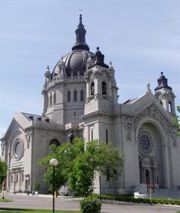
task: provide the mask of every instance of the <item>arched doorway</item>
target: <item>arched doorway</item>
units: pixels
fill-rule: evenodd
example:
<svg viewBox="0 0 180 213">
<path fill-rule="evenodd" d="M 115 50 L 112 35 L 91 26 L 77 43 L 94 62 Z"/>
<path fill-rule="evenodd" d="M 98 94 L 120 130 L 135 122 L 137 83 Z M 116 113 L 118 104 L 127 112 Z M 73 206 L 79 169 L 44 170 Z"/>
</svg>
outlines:
<svg viewBox="0 0 180 213">
<path fill-rule="evenodd" d="M 138 132 L 138 138 L 139 158 L 139 171 L 140 183 L 150 185 L 148 184 L 152 185 L 157 188 L 160 187 L 166 187 L 164 171 L 164 151 L 163 140 L 159 130 L 158 129 L 154 124 L 150 123 L 147 122 L 142 125 Z"/>
<path fill-rule="evenodd" d="M 147 185 L 151 184 L 150 177 L 150 171 L 147 169 L 145 169 L 145 171 L 146 183 Z"/>
</svg>

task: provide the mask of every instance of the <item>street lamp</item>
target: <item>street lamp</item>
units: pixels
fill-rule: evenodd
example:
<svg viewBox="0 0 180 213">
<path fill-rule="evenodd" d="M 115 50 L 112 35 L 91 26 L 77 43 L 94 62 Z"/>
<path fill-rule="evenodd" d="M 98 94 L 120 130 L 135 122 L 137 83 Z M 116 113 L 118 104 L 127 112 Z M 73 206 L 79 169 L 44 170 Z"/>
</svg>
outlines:
<svg viewBox="0 0 180 213">
<path fill-rule="evenodd" d="M 50 163 L 50 164 L 53 168 L 53 207 L 52 205 L 53 209 L 53 213 L 55 212 L 55 198 L 54 194 L 55 190 L 55 185 L 54 181 L 55 183 L 54 179 L 55 173 L 54 175 L 55 171 L 55 168 L 58 164 L 58 162 L 56 158 L 52 158 L 49 163 Z"/>
<path fill-rule="evenodd" d="M 72 143 L 75 136 L 74 135 L 72 130 L 71 133 L 70 132 L 69 137 L 70 143 Z"/>
<path fill-rule="evenodd" d="M 4 194 L 5 187 L 5 183 L 3 181 L 2 188 L 2 199 L 5 199 Z"/>
</svg>

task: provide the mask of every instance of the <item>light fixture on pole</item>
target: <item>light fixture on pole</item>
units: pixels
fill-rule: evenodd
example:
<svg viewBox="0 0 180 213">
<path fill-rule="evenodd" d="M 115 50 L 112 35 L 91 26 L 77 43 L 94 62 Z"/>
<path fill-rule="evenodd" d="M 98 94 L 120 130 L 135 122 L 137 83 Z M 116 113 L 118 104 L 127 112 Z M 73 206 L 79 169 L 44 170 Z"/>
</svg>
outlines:
<svg viewBox="0 0 180 213">
<path fill-rule="evenodd" d="M 53 213 L 55 212 L 55 198 L 54 194 L 55 190 L 55 185 L 54 181 L 55 183 L 54 179 L 55 173 L 55 168 L 58 164 L 58 162 L 56 158 L 52 158 L 49 163 L 50 163 L 50 164 L 53 168 L 53 204 L 52 209 L 53 207 Z"/>
</svg>

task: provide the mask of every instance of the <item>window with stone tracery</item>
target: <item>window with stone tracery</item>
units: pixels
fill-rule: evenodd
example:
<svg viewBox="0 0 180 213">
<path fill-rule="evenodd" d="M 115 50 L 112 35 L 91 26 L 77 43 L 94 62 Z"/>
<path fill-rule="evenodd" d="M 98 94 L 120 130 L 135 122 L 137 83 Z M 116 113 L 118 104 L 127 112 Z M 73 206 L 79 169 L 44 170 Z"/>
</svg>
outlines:
<svg viewBox="0 0 180 213">
<path fill-rule="evenodd" d="M 138 139 L 139 143 L 139 147 L 140 151 L 144 154 L 147 154 L 151 152 L 153 147 L 151 146 L 153 146 L 151 137 L 149 133 L 145 131 L 141 131 L 139 134 Z"/>
</svg>

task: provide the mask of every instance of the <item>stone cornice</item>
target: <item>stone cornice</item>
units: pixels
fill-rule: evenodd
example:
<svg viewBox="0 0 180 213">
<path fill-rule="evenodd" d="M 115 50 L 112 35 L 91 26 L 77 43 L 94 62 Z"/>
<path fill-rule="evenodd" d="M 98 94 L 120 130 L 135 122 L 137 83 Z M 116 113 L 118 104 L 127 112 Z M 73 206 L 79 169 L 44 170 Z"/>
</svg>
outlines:
<svg viewBox="0 0 180 213">
<path fill-rule="evenodd" d="M 110 117 L 114 116 L 111 114 L 98 111 L 97 111 L 84 115 L 82 115 L 81 118 L 83 120 L 91 117 L 104 116 Z"/>
<path fill-rule="evenodd" d="M 33 121 L 33 122 L 32 126 L 31 126 L 27 128 L 26 129 L 26 130 L 33 129 L 41 129 L 48 130 L 59 131 L 63 131 L 65 130 L 64 125 L 53 123 L 49 122 L 49 123 L 42 121 Z"/>
</svg>

